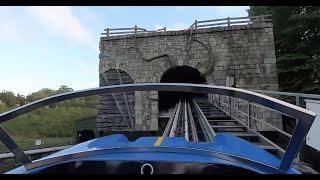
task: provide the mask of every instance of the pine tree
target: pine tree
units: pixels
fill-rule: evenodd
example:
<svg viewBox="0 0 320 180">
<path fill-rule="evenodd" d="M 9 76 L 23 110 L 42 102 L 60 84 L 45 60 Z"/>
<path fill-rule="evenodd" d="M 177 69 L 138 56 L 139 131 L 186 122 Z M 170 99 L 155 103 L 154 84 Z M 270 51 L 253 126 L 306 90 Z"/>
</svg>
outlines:
<svg viewBox="0 0 320 180">
<path fill-rule="evenodd" d="M 271 14 L 272 16 L 274 27 L 274 31 L 278 70 L 279 74 L 279 84 L 282 91 L 320 94 L 320 16 L 320 6 L 282 6 L 278 7 L 272 6 L 253 6 L 248 10 L 249 16 L 254 16 L 266 14 Z"/>
</svg>

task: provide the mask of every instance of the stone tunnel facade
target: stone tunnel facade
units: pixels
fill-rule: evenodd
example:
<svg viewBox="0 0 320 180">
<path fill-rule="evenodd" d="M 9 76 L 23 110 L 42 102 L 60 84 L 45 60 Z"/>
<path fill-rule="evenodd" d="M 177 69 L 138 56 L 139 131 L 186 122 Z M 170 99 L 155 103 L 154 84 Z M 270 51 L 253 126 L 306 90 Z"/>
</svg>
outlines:
<svg viewBox="0 0 320 180">
<path fill-rule="evenodd" d="M 202 29 L 173 31 L 146 33 L 134 35 L 126 35 L 106 37 L 101 37 L 100 44 L 100 62 L 99 66 L 100 80 L 100 85 L 104 85 L 105 80 L 101 78 L 103 74 L 116 69 L 120 70 L 128 74 L 134 83 L 159 82 L 164 72 L 173 67 L 178 66 L 188 66 L 197 69 L 205 79 L 207 84 L 226 86 L 231 86 L 246 89 L 267 90 L 278 91 L 279 86 L 278 82 L 275 51 L 272 23 L 256 23 L 258 24 L 241 25 L 222 27 L 217 27 Z M 135 92 L 134 101 L 134 129 L 138 131 L 154 131 L 158 130 L 158 117 L 159 113 L 158 104 L 158 91 L 151 91 L 149 92 Z M 270 118 L 270 122 L 277 127 L 282 129 L 282 124 L 280 120 L 276 122 Z M 260 125 L 262 129 L 268 129 L 262 123 Z M 99 130 L 107 130 L 102 127 Z"/>
</svg>

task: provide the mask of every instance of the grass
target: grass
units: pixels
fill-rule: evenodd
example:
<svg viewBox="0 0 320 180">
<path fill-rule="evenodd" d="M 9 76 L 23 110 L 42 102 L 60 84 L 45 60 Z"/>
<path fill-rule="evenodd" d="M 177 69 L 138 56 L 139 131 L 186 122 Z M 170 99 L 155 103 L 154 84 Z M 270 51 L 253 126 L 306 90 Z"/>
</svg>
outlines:
<svg viewBox="0 0 320 180">
<path fill-rule="evenodd" d="M 67 108 L 61 107 L 53 108 L 49 108 L 45 107 L 23 115 L 2 124 L 2 125 L 10 135 L 15 139 L 23 139 L 46 138 L 51 138 L 59 136 L 62 137 L 71 137 L 75 135 L 75 120 L 91 116 L 97 114 L 97 110 L 93 108 L 73 108 L 75 107 Z M 10 109 L 5 107 L 0 109 L 0 111 L 6 111 Z"/>
<path fill-rule="evenodd" d="M 73 137 L 61 137 L 59 138 L 41 138 L 41 145 L 35 145 L 35 141 L 38 139 L 18 139 L 18 141 L 15 137 L 15 142 L 24 150 L 38 149 L 42 148 L 51 147 L 68 145 L 76 143 L 75 142 L 75 138 Z M 0 153 L 3 153 L 10 152 L 4 144 L 0 143 Z"/>
<path fill-rule="evenodd" d="M 97 114 L 97 110 L 93 108 L 73 108 L 75 107 L 67 108 L 61 107 L 51 108 L 45 107 L 23 115 L 9 121 L 5 122 L 1 124 L 8 133 L 21 148 L 25 150 L 39 148 L 58 146 L 70 144 L 75 138 L 76 132 L 75 128 L 75 124 L 76 120 L 87 117 Z M 9 150 L 0 141 L 0 153 L 6 152 Z M 4 106 L 0 106 L 0 113 L 10 110 L 11 108 Z M 35 146 L 35 139 L 41 139 L 43 144 L 39 146 Z"/>
<path fill-rule="evenodd" d="M 93 108 L 76 108 L 72 107 L 68 108 L 60 107 L 52 108 L 44 107 L 29 113 L 23 115 L 9 121 L 5 122 L 1 124 L 8 133 L 20 147 L 24 150 L 36 149 L 41 148 L 68 145 L 74 143 L 75 137 L 75 122 L 79 119 L 95 115 L 97 114 L 97 110 Z M 14 168 L 13 159 L 12 158 L 8 159 L 0 160 L 0 174 Z M 0 141 L 0 153 L 9 152 L 5 145 Z M 0 104 L 0 113 L 5 112 L 15 107 L 7 107 Z M 37 139 L 41 139 L 43 143 L 39 146 L 35 146 L 35 142 Z"/>
<path fill-rule="evenodd" d="M 73 144 L 75 139 L 72 137 L 60 137 L 58 138 L 44 138 L 40 140 L 42 140 L 42 144 L 38 146 L 35 146 L 35 139 L 16 140 L 16 143 L 24 150 L 36 149 L 50 147 L 68 145 Z M 14 159 L 12 158 L 8 158 L 10 159 L 4 159 L 0 160 L 0 173 L 4 173 L 14 168 L 15 168 L 14 163 Z M 0 144 L 0 153 L 9 152 L 9 150 L 2 144 Z M 40 158 L 42 156 L 38 156 L 40 157 L 34 158 L 32 160 Z M 43 154 L 42 157 L 46 155 L 44 154 Z M 30 158 L 31 158 L 31 156 L 27 156 Z M 21 165 L 17 165 L 16 167 L 17 167 Z"/>
<path fill-rule="evenodd" d="M 14 108 L 16 107 L 8 107 L 3 104 L 0 104 L 0 113 L 5 112 Z"/>
<path fill-rule="evenodd" d="M 72 137 L 61 137 L 57 138 L 41 138 L 42 144 L 38 146 L 35 146 L 35 140 L 37 139 L 15 139 L 16 143 L 24 150 L 36 149 L 50 147 L 68 145 L 73 144 L 75 139 Z M 15 168 L 16 167 L 21 166 L 19 165 L 14 166 L 14 159 L 12 158 L 8 158 L 10 159 L 4 159 L 0 160 L 0 173 L 4 173 Z M 0 143 L 0 153 L 10 152 L 4 145 Z M 41 155 L 44 156 L 45 156 L 45 154 Z M 31 158 L 30 156 L 27 157 Z M 42 156 L 38 157 L 39 158 Z"/>
</svg>

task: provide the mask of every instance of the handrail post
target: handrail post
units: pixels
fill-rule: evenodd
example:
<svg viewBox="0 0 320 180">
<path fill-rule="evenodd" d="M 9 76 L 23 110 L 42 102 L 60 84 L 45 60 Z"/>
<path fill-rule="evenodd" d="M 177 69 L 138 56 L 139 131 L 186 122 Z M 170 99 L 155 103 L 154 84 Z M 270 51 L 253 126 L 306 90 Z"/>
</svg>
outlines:
<svg viewBox="0 0 320 180">
<path fill-rule="evenodd" d="M 296 106 L 302 107 L 300 105 L 300 98 L 297 94 L 295 97 L 296 97 Z M 298 119 L 296 119 L 296 126 L 298 123 Z"/>
<path fill-rule="evenodd" d="M 135 25 L 135 38 L 137 35 L 137 25 Z"/>
<path fill-rule="evenodd" d="M 217 105 L 215 98 L 215 95 L 214 94 L 210 94 L 212 95 L 212 105 Z"/>
<path fill-rule="evenodd" d="M 294 97 L 296 97 L 296 105 L 300 107 L 300 98 L 298 95 Z M 296 159 L 299 163 L 300 161 L 300 150 L 297 154 Z M 296 119 L 296 127 L 297 127 L 299 120 L 300 119 Z"/>
<path fill-rule="evenodd" d="M 215 98 L 215 94 L 212 94 L 212 100 L 213 104 L 217 105 L 216 99 Z"/>
<path fill-rule="evenodd" d="M 230 25 L 230 17 L 227 17 L 227 23 L 229 27 Z"/>
<path fill-rule="evenodd" d="M 197 21 L 196 19 L 194 25 L 195 23 L 195 29 L 197 29 Z"/>
<path fill-rule="evenodd" d="M 300 107 L 300 97 L 298 96 L 296 96 L 296 105 Z"/>
<path fill-rule="evenodd" d="M 107 28 L 107 37 L 109 37 L 109 28 Z"/>
<path fill-rule="evenodd" d="M 229 113 L 231 116 L 231 98 L 232 97 L 228 96 L 228 100 L 229 108 Z"/>
<path fill-rule="evenodd" d="M 261 20 L 261 22 L 264 22 L 265 18 L 263 17 L 266 15 L 261 16 L 259 17 Z"/>
<path fill-rule="evenodd" d="M 251 130 L 251 104 L 249 100 L 248 102 L 247 110 L 248 118 L 248 128 L 250 132 Z"/>
<path fill-rule="evenodd" d="M 135 36 L 134 43 L 134 47 L 137 47 L 137 25 L 135 25 Z"/>
<path fill-rule="evenodd" d="M 237 98 L 237 108 L 236 108 L 238 112 L 239 110 L 239 98 Z"/>
</svg>

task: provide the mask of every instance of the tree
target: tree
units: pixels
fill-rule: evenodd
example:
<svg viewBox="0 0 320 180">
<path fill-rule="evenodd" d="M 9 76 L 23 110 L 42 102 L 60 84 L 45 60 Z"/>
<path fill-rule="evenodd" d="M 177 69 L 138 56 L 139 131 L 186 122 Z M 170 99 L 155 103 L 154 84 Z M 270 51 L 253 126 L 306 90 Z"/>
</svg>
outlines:
<svg viewBox="0 0 320 180">
<path fill-rule="evenodd" d="M 255 16 L 265 14 L 271 14 L 272 16 L 274 27 L 274 33 L 277 59 L 277 63 L 279 75 L 279 84 L 282 91 L 310 93 L 314 93 L 316 94 L 320 92 L 320 22 L 320 6 L 282 6 L 278 7 L 274 6 L 251 6 L 248 12 L 250 16 Z"/>
<path fill-rule="evenodd" d="M 55 91 L 55 94 L 60 94 L 73 91 L 73 89 L 68 87 L 69 86 L 63 85 L 59 87 L 59 89 Z M 67 108 L 71 107 L 71 103 L 72 105 L 71 101 L 62 101 L 64 102 L 60 102 L 58 106 L 61 106 Z"/>
<path fill-rule="evenodd" d="M 16 100 L 19 104 L 21 106 L 26 104 L 27 98 L 26 100 L 25 96 L 18 94 L 17 95 Z"/>
<path fill-rule="evenodd" d="M 55 90 L 47 88 L 44 88 L 36 92 L 29 94 L 26 98 L 28 102 L 32 102 L 38 100 L 51 96 L 55 94 Z"/>
<path fill-rule="evenodd" d="M 248 10 L 249 16 L 265 14 L 272 14 L 274 29 L 275 43 L 276 49 L 279 83 L 281 91 L 286 91 L 308 93 L 319 94 L 320 90 L 320 22 L 320 6 L 284 6 L 278 7 L 260 6 L 258 7 L 252 7 Z M 305 144 L 305 145 L 302 151 L 302 161 L 312 164 L 316 164 L 320 159 L 313 155 L 310 159 L 304 158 L 309 154 L 314 154 L 318 153 L 314 151 Z M 283 122 L 293 130 L 296 125 L 294 121 Z M 313 165 L 314 170 L 316 170 L 320 168 Z"/>
<path fill-rule="evenodd" d="M 12 107 L 16 104 L 16 97 L 14 93 L 10 91 L 2 91 L 0 94 L 0 100 L 6 104 L 7 106 Z"/>
<path fill-rule="evenodd" d="M 17 93 L 17 97 L 13 92 L 8 91 L 4 91 L 0 93 L 0 100 L 4 102 L 8 107 L 14 106 L 17 102 L 21 106 L 28 102 L 28 103 L 59 94 L 73 91 L 73 89 L 65 85 L 63 85 L 57 90 L 56 90 L 48 88 L 44 88 L 36 92 L 34 92 L 26 96 L 26 97 L 22 95 L 18 94 Z M 72 106 L 75 107 L 85 107 L 85 103 L 83 99 L 84 98 L 80 99 L 77 99 L 73 101 L 70 101 L 70 100 L 59 103 L 59 106 L 65 107 L 67 108 Z M 48 106 L 51 108 L 55 108 L 57 106 L 57 102 Z"/>
<path fill-rule="evenodd" d="M 55 92 L 58 94 L 69 92 L 73 91 L 73 89 L 68 87 L 69 86 L 63 85 Z"/>
</svg>

